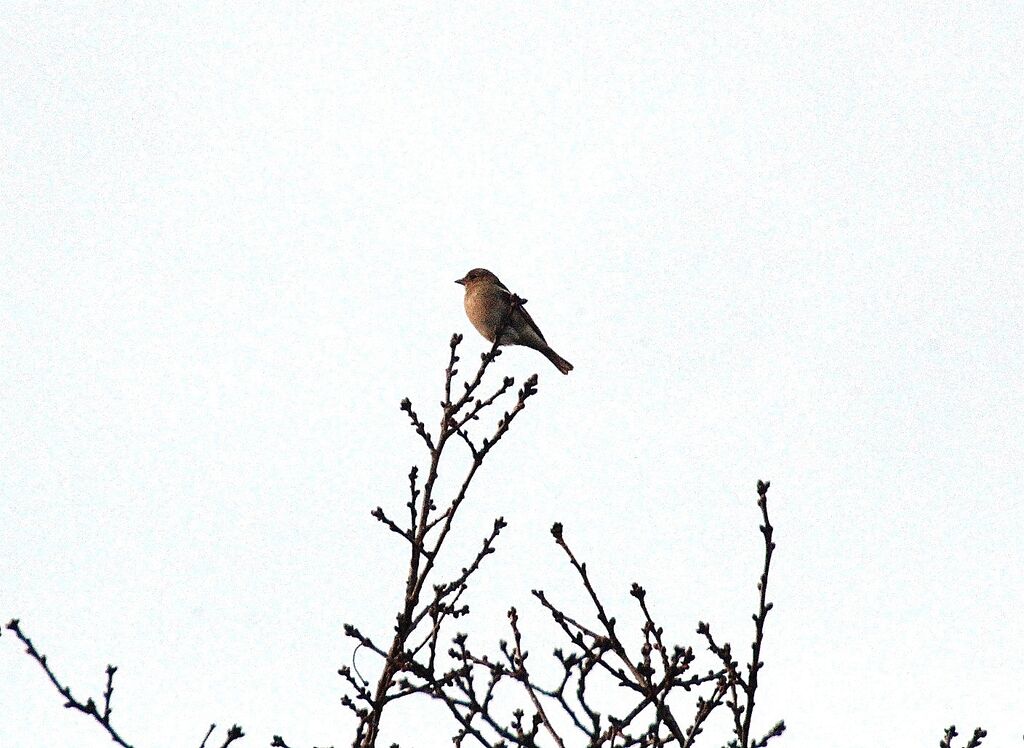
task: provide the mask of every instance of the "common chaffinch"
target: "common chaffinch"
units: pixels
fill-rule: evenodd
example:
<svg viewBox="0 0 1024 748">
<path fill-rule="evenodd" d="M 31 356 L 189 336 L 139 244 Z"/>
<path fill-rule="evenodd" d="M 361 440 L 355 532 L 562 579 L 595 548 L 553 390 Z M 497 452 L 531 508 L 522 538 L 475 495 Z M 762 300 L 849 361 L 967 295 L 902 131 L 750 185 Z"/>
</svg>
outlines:
<svg viewBox="0 0 1024 748">
<path fill-rule="evenodd" d="M 525 301 L 516 296 L 491 272 L 485 269 L 478 268 L 470 271 L 462 278 L 454 282 L 465 286 L 464 305 L 468 318 L 484 338 L 493 343 L 497 334 L 501 333 L 499 345 L 523 345 L 537 350 L 547 357 L 564 375 L 573 369 L 573 365 L 561 357 L 548 345 L 541 331 L 524 307 Z"/>
</svg>

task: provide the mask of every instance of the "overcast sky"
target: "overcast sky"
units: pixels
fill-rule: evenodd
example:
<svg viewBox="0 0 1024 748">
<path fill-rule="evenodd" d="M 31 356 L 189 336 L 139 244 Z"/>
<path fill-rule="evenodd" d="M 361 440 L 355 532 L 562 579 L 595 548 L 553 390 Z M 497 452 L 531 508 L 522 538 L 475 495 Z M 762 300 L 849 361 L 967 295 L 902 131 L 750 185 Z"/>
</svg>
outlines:
<svg viewBox="0 0 1024 748">
<path fill-rule="evenodd" d="M 501 373 L 540 376 L 540 391 L 483 468 L 457 527 L 449 563 L 463 564 L 498 514 L 511 523 L 471 595 L 473 635 L 493 647 L 514 603 L 538 661 L 558 644 L 530 588 L 579 601 L 575 580 L 546 531 L 558 519 L 624 626 L 639 626 L 628 584 L 639 580 L 672 640 L 696 646 L 699 619 L 748 652 L 760 562 L 755 481 L 768 478 L 777 546 L 756 724 L 787 720 L 786 746 L 935 745 L 947 724 L 988 727 L 992 746 L 1018 743 L 1024 731 L 1024 342 L 1024 87 L 1024 11 L 1018 3 L 949 3 L 633 4 L 236 5 L 7 3 L 0 19 L 0 618 L 17 617 L 76 695 L 100 697 L 107 662 L 118 664 L 113 721 L 136 747 L 198 746 L 210 723 L 243 725 L 254 747 L 281 733 L 293 746 L 347 745 L 352 739 L 336 668 L 352 660 L 343 621 L 385 638 L 404 582 L 401 545 L 368 514 L 378 504 L 401 512 L 409 466 L 425 457 L 397 404 L 406 395 L 433 426 L 451 332 L 465 332 L 467 361 L 485 347 L 466 321 L 456 277 L 483 265 L 523 297 L 554 348 L 576 366 L 565 378 L 533 350 L 512 350 L 498 360 Z M 71 712 L 7 631 L 0 638 L 0 747 L 110 746 L 99 727 Z M 438 710 L 395 712 L 385 737 L 409 746 L 444 746 L 453 731 Z M 703 736 L 708 747 L 728 740 L 725 718 Z"/>
</svg>

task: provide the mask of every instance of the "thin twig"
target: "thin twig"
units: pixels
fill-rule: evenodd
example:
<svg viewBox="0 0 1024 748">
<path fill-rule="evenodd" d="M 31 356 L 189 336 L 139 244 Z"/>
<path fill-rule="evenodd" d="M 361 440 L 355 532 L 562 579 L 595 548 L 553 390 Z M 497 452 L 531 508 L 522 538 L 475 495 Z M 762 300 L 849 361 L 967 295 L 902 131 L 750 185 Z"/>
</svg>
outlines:
<svg viewBox="0 0 1024 748">
<path fill-rule="evenodd" d="M 108 679 L 106 691 L 104 695 L 105 701 L 103 713 L 101 714 L 92 698 L 88 698 L 84 703 L 74 698 L 69 687 L 62 684 L 48 664 L 47 656 L 39 652 L 28 637 L 21 631 L 19 619 L 12 619 L 5 627 L 12 631 L 26 648 L 26 652 L 40 665 L 53 685 L 64 698 L 66 708 L 73 709 L 92 717 L 95 721 L 101 725 L 113 741 L 124 748 L 132 748 L 132 746 L 122 738 L 111 724 L 109 719 L 110 711 L 110 700 L 113 691 L 112 680 L 116 668 L 108 665 L 107 672 Z"/>
</svg>

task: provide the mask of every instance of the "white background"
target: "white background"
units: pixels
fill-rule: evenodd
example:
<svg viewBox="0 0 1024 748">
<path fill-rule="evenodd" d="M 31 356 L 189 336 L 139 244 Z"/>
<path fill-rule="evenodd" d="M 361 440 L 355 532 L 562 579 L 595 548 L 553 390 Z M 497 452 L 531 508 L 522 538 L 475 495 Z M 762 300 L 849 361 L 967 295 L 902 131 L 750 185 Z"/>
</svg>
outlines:
<svg viewBox="0 0 1024 748">
<path fill-rule="evenodd" d="M 469 598 L 481 649 L 507 634 L 504 611 L 517 604 L 537 663 L 558 643 L 528 590 L 538 586 L 576 606 L 576 582 L 546 531 L 558 519 L 625 627 L 638 627 L 628 583 L 639 580 L 672 640 L 700 646 L 693 629 L 702 618 L 746 655 L 760 562 L 755 480 L 768 479 L 778 547 L 756 725 L 787 719 L 786 746 L 935 745 L 946 725 L 988 727 L 991 746 L 1017 744 L 1024 732 L 1024 430 L 1022 261 L 1024 13 L 1019 4 L 712 4 L 586 4 L 263 5 L 5 4 L 0 23 L 0 618 L 16 617 L 79 697 L 100 696 L 107 662 L 118 664 L 113 721 L 134 746 L 197 746 L 210 723 L 244 725 L 247 745 L 267 745 L 276 732 L 297 747 L 351 742 L 337 668 L 352 659 L 343 621 L 386 639 L 402 589 L 402 546 L 368 515 L 378 503 L 402 516 L 408 469 L 424 452 L 397 405 L 406 394 L 433 427 L 450 333 L 465 332 L 467 361 L 485 348 L 465 319 L 455 278 L 484 265 L 523 297 L 553 346 L 577 367 L 565 378 L 533 350 L 509 350 L 498 363 L 518 380 L 537 370 L 541 389 L 480 473 L 449 553 L 453 568 L 465 563 L 497 514 L 511 523 Z M 0 747 L 110 746 L 99 727 L 69 710 L 8 631 L 0 639 Z M 419 746 L 444 746 L 453 731 L 437 709 L 395 712 L 386 737 Z M 719 718 L 702 739 L 710 747 L 727 741 L 727 720 Z"/>
</svg>

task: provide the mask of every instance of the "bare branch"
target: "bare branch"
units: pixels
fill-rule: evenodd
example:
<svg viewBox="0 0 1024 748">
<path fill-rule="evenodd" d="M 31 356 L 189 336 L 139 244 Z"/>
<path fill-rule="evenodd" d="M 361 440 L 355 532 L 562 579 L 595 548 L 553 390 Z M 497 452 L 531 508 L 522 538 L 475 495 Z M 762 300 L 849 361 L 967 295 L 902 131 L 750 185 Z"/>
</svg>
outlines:
<svg viewBox="0 0 1024 748">
<path fill-rule="evenodd" d="M 979 727 L 975 729 L 973 734 L 966 744 L 966 748 L 980 748 L 983 738 L 987 737 L 987 731 Z M 954 724 L 945 730 L 944 736 L 940 743 L 940 748 L 953 748 L 952 739 L 959 735 Z"/>
<path fill-rule="evenodd" d="M 228 731 L 226 738 L 221 748 L 225 748 L 235 741 L 243 737 L 244 733 L 241 727 L 237 725 L 233 725 Z"/>
<path fill-rule="evenodd" d="M 453 580 L 446 583 L 432 583 L 436 560 L 451 532 L 456 514 L 468 495 L 469 487 L 490 450 L 507 432 L 516 415 L 524 409 L 528 398 L 536 392 L 537 375 L 530 377 L 519 392 L 515 406 L 500 419 L 493 434 L 478 446 L 465 427 L 506 393 L 515 382 L 508 376 L 489 397 L 475 398 L 487 370 L 499 354 L 499 334 L 489 350 L 481 355 L 481 363 L 474 378 L 464 383 L 464 393 L 456 400 L 452 394 L 461 335 L 452 335 L 444 388 L 439 432 L 433 437 L 407 398 L 400 405 L 428 449 L 431 458 L 424 483 L 418 486 L 418 468 L 410 470 L 409 525 L 403 528 L 378 506 L 371 515 L 410 545 L 405 598 L 397 617 L 391 645 L 386 651 L 351 626 L 345 632 L 384 660 L 376 687 L 372 692 L 361 684 L 347 667 L 338 669 L 354 692 L 354 698 L 347 696 L 342 701 L 359 719 L 354 745 L 368 748 L 376 743 L 383 709 L 389 702 L 412 693 L 442 690 L 454 683 L 454 674 L 439 678 L 434 675 L 438 639 L 444 620 L 464 615 L 469 608 L 457 605 L 470 579 L 487 556 L 494 552 L 494 542 L 505 523 L 500 517 L 472 562 Z M 450 503 L 440 509 L 433 495 L 442 454 L 453 435 L 468 446 L 472 460 L 458 493 Z M 420 683 L 398 678 L 403 671 L 419 677 Z M 465 736 L 474 734 L 468 722 L 462 729 Z M 423 592 L 431 582 L 434 594 L 428 598 Z M 417 635 L 424 621 L 429 621 L 429 628 Z M 415 659 L 426 651 L 426 663 Z"/>
<path fill-rule="evenodd" d="M 516 610 L 513 606 L 508 613 L 515 643 L 513 658 L 513 676 L 522 683 L 532 702 L 539 718 L 559 748 L 565 748 L 564 743 L 553 727 L 540 702 L 535 688 L 531 685 L 525 663 L 527 655 L 522 648 L 522 638 L 518 626 L 518 615 Z"/>
<path fill-rule="evenodd" d="M 205 748 L 207 741 L 213 732 L 216 727 L 216 723 L 212 723 L 209 728 L 200 745 L 199 748 Z"/>
<path fill-rule="evenodd" d="M 750 743 L 750 729 L 754 709 L 759 670 L 765 665 L 760 659 L 764 633 L 764 627 L 766 616 L 773 606 L 766 598 L 771 559 L 776 546 L 773 540 L 773 528 L 769 521 L 767 507 L 767 493 L 771 482 L 758 481 L 757 486 L 758 496 L 758 506 L 761 510 L 763 523 L 760 527 L 764 540 L 765 549 L 764 566 L 758 585 L 760 595 L 758 612 L 754 615 L 755 627 L 755 637 L 752 646 L 752 659 L 748 667 L 748 681 L 745 688 L 747 700 L 742 730 L 742 734 L 738 736 L 741 742 L 742 748 L 746 748 Z"/>
<path fill-rule="evenodd" d="M 72 696 L 70 687 L 63 685 L 48 664 L 47 656 L 39 652 L 28 637 L 22 632 L 19 619 L 12 619 L 5 627 L 13 632 L 26 648 L 26 652 L 40 665 L 53 685 L 65 700 L 64 706 L 69 709 L 73 709 L 92 717 L 107 733 L 113 741 L 124 748 L 133 748 L 119 734 L 110 722 L 111 707 L 110 702 L 113 690 L 112 681 L 116 667 L 107 665 L 107 686 L 104 696 L 104 706 L 102 714 L 98 709 L 94 700 L 90 697 L 83 703 Z"/>
</svg>

